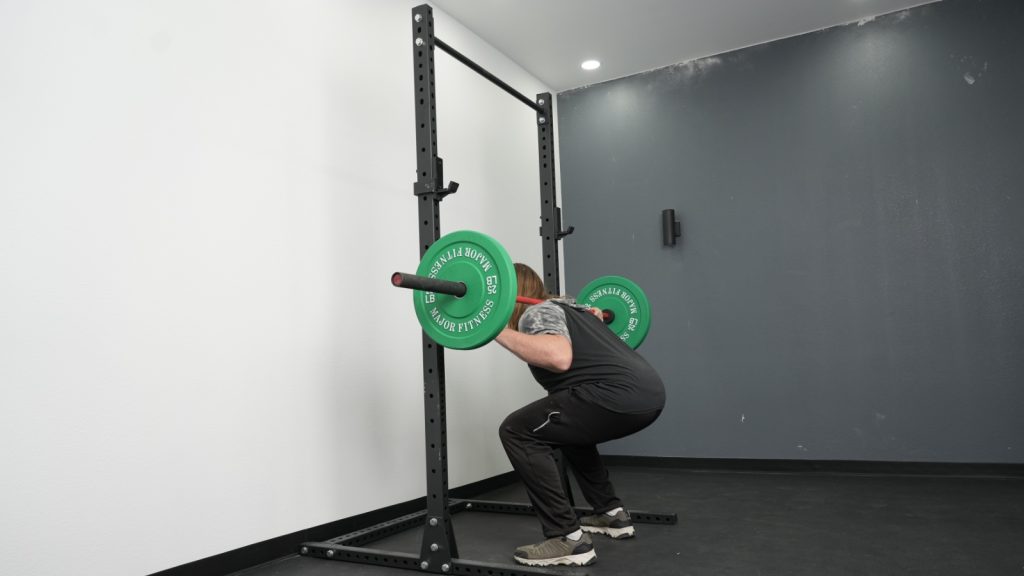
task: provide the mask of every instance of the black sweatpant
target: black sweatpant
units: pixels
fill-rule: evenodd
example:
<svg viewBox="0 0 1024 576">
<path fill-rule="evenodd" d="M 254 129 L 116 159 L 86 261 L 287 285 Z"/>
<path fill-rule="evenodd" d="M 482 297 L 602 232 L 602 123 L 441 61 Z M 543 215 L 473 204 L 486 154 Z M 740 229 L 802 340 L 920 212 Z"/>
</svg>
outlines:
<svg viewBox="0 0 1024 576">
<path fill-rule="evenodd" d="M 560 472 L 554 457 L 554 449 L 560 449 L 573 470 L 584 497 L 598 514 L 621 506 L 597 449 L 596 444 L 630 435 L 650 425 L 660 415 L 660 410 L 641 414 L 624 414 L 611 411 L 583 399 L 571 389 L 552 394 L 511 413 L 500 426 L 499 436 L 510 461 L 524 483 L 542 525 L 545 536 L 549 538 L 568 534 L 579 528 L 578 519 L 563 488 Z"/>
</svg>

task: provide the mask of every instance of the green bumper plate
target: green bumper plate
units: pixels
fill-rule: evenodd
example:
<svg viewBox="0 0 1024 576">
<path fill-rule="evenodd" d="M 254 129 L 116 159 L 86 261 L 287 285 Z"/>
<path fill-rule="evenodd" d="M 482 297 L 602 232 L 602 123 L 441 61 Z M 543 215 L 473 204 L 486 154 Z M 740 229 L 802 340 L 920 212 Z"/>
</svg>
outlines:
<svg viewBox="0 0 1024 576">
<path fill-rule="evenodd" d="M 637 284 L 626 278 L 618 276 L 605 276 L 594 280 L 585 286 L 581 291 L 577 301 L 586 305 L 610 311 L 614 314 L 614 319 L 608 326 L 621 339 L 633 349 L 637 349 L 646 337 L 650 328 L 651 318 L 651 309 L 647 297 Z"/>
<path fill-rule="evenodd" d="M 425 253 L 417 271 L 417 275 L 464 283 L 467 288 L 466 296 L 460 297 L 422 291 L 414 291 L 414 305 L 418 320 L 426 334 L 439 345 L 454 349 L 473 349 L 482 346 L 495 338 L 505 326 L 513 311 L 517 292 L 516 276 L 513 262 L 501 244 L 489 236 L 473 231 L 464 230 L 450 233 L 437 240 Z"/>
</svg>

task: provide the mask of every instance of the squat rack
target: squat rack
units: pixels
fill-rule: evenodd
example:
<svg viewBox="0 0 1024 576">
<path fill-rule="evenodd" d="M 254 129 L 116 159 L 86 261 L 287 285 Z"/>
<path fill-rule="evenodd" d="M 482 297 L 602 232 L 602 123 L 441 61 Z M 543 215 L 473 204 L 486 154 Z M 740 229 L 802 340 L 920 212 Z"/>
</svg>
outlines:
<svg viewBox="0 0 1024 576">
<path fill-rule="evenodd" d="M 471 511 L 535 515 L 531 504 L 473 500 L 453 500 L 449 498 L 444 363 L 443 348 L 422 334 L 427 509 L 321 542 L 308 542 L 301 545 L 300 554 L 310 557 L 395 567 L 433 573 L 500 576 L 557 575 L 565 573 L 516 565 L 479 562 L 459 558 L 451 517 L 455 512 Z M 541 93 L 531 100 L 435 36 L 432 8 L 425 4 L 412 9 L 413 67 L 417 153 L 417 179 L 412 190 L 418 201 L 420 258 L 440 236 L 440 201 L 458 190 L 458 183 L 453 181 L 444 187 L 443 162 L 437 151 L 434 58 L 435 48 L 439 48 L 536 111 L 537 115 L 541 202 L 541 234 L 544 254 L 543 277 L 546 290 L 554 295 L 560 293 L 558 242 L 574 230 L 561 228 L 561 212 L 556 200 L 552 100 L 550 93 Z M 419 555 L 362 547 L 367 544 L 412 528 L 424 527 Z M 676 514 L 661 514 L 630 510 L 632 521 L 642 523 L 675 524 Z M 593 513 L 591 509 L 576 507 L 577 514 Z M 563 481 L 571 499 L 567 478 L 563 472 Z"/>
</svg>

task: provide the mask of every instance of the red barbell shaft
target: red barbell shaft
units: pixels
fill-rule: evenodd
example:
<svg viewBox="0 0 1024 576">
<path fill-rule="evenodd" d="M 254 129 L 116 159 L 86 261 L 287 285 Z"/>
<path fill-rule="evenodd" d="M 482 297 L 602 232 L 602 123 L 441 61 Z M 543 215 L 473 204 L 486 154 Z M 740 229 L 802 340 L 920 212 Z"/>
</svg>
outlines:
<svg viewBox="0 0 1024 576">
<path fill-rule="evenodd" d="M 516 302 L 521 303 L 533 305 L 542 303 L 546 300 L 530 298 L 521 296 L 516 296 Z"/>
<path fill-rule="evenodd" d="M 516 296 L 516 302 L 526 304 L 532 305 L 539 304 L 546 300 L 530 298 L 522 296 Z M 611 322 L 614 317 L 612 313 L 607 310 L 601 310 L 602 317 L 606 324 Z"/>
</svg>

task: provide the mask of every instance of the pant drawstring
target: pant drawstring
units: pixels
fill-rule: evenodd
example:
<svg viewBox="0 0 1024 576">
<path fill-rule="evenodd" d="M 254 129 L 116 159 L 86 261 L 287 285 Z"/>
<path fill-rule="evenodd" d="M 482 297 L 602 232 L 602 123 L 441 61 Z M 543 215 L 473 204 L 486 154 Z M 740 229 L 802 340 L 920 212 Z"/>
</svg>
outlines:
<svg viewBox="0 0 1024 576">
<path fill-rule="evenodd" d="M 560 412 L 555 411 L 549 413 L 547 417 L 546 421 L 539 426 L 533 429 L 532 432 L 536 433 L 537 432 L 549 423 L 551 422 L 553 416 L 560 415 Z"/>
</svg>

